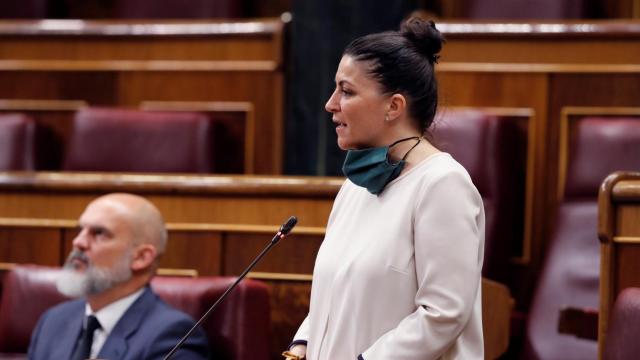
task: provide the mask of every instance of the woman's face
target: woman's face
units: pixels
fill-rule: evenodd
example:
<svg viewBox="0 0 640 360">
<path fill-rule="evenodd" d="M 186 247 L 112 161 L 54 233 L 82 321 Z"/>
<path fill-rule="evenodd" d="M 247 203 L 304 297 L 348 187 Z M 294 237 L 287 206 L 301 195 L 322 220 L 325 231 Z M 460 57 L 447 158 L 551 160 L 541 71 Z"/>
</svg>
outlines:
<svg viewBox="0 0 640 360">
<path fill-rule="evenodd" d="M 336 127 L 338 145 L 342 150 L 353 149 L 358 149 L 388 145 L 384 142 L 385 126 L 385 115 L 388 110 L 389 96 L 382 94 L 380 84 L 367 73 L 366 63 L 355 60 L 346 54 L 341 60 L 335 78 L 336 88 L 326 104 L 324 109 L 333 114 L 332 120 Z"/>
</svg>

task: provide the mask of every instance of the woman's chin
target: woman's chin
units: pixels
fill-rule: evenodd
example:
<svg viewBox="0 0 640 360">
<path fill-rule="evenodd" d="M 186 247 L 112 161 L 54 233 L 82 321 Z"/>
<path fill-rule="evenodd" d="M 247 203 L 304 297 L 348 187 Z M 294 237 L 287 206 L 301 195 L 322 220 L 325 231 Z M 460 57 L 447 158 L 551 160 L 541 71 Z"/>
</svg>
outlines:
<svg viewBox="0 0 640 360">
<path fill-rule="evenodd" d="M 351 143 L 350 145 L 347 141 L 346 141 L 339 138 L 337 142 L 338 147 L 342 150 L 347 150 L 352 149 Z"/>
</svg>

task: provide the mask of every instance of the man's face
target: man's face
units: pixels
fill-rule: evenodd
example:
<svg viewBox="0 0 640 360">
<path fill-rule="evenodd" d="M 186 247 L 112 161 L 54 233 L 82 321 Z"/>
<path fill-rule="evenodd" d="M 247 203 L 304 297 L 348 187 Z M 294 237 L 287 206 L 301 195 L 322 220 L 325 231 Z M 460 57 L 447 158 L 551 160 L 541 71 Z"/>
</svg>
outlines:
<svg viewBox="0 0 640 360">
<path fill-rule="evenodd" d="M 130 279 L 132 274 L 131 268 L 134 234 L 129 209 L 123 204 L 112 199 L 100 198 L 89 205 L 79 219 L 80 232 L 73 241 L 73 250 L 66 261 L 64 274 L 58 282 L 58 289 L 70 297 L 90 295 L 102 292 Z"/>
</svg>

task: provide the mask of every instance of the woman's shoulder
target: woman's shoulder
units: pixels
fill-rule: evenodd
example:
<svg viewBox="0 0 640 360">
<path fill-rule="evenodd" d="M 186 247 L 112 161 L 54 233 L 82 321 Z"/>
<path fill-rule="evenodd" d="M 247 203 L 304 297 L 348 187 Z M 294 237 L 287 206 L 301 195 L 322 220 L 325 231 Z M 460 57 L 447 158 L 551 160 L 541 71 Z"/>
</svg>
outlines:
<svg viewBox="0 0 640 360">
<path fill-rule="evenodd" d="M 430 158 L 426 159 L 424 165 L 419 168 L 420 176 L 423 190 L 439 184 L 440 188 L 446 188 L 450 187 L 457 188 L 463 187 L 472 189 L 476 192 L 478 192 L 467 170 L 449 154 L 444 152 L 440 152 L 431 156 Z"/>
<path fill-rule="evenodd" d="M 465 177 L 470 178 L 467 170 L 448 153 L 444 152 L 439 152 L 430 156 L 417 165 L 416 168 L 425 178 L 439 178 L 448 174 L 457 174 Z"/>
</svg>

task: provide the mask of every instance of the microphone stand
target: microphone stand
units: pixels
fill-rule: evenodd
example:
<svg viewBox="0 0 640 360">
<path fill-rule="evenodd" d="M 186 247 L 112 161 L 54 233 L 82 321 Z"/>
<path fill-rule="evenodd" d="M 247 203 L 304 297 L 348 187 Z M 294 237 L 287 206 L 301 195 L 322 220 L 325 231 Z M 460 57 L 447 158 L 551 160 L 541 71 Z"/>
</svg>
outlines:
<svg viewBox="0 0 640 360">
<path fill-rule="evenodd" d="M 297 218 L 295 216 L 291 216 L 287 221 L 274 236 L 270 242 L 256 257 L 252 262 L 241 274 L 236 280 L 218 299 L 196 323 L 162 360 L 170 360 L 177 351 L 194 331 L 207 319 L 213 311 L 226 297 L 261 259 L 270 249 L 282 239 L 288 235 L 297 222 Z"/>
</svg>

